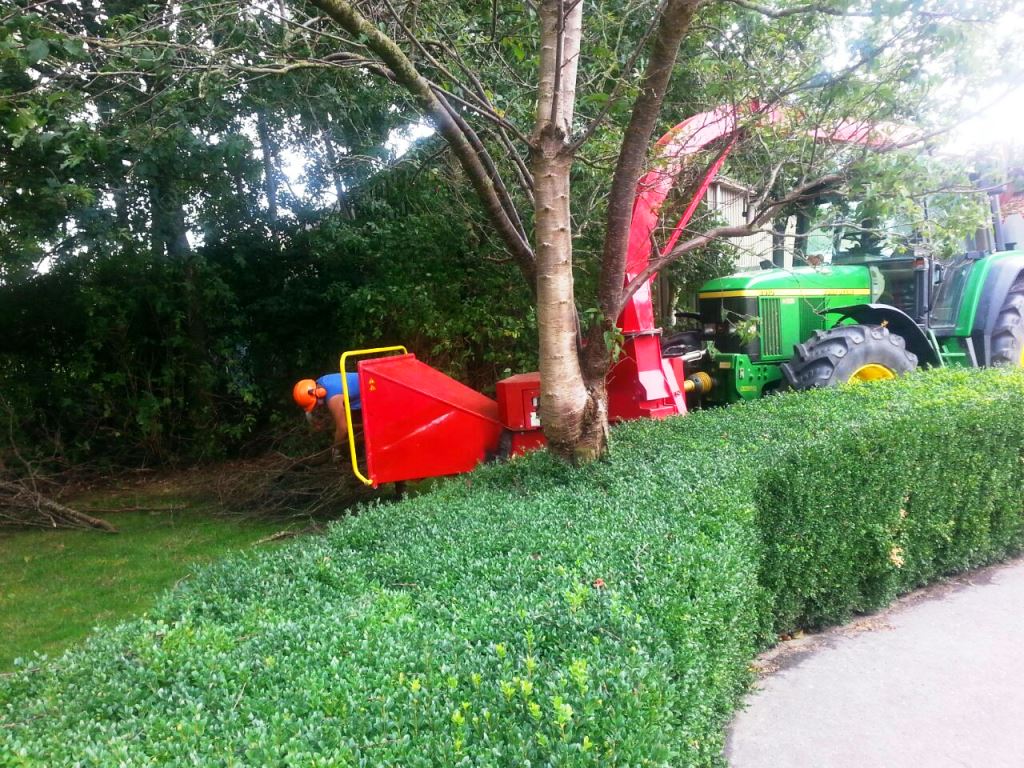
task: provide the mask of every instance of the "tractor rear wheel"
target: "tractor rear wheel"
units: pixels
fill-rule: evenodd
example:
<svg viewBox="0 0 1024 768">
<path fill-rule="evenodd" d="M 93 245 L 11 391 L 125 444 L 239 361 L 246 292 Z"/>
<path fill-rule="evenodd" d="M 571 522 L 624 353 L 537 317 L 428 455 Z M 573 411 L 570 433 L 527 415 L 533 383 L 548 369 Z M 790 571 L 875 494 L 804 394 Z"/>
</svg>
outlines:
<svg viewBox="0 0 1024 768">
<path fill-rule="evenodd" d="M 792 388 L 799 390 L 834 386 L 851 381 L 870 381 L 890 379 L 915 369 L 918 363 L 917 357 L 906 349 L 905 340 L 881 325 L 843 325 L 824 331 L 816 331 L 813 337 L 804 343 L 795 345 L 793 359 L 781 366 L 785 379 Z"/>
<path fill-rule="evenodd" d="M 1015 280 L 1008 292 L 994 326 L 991 338 L 991 362 L 993 366 L 1010 366 L 1017 367 L 1024 366 L 1024 273 Z"/>
</svg>

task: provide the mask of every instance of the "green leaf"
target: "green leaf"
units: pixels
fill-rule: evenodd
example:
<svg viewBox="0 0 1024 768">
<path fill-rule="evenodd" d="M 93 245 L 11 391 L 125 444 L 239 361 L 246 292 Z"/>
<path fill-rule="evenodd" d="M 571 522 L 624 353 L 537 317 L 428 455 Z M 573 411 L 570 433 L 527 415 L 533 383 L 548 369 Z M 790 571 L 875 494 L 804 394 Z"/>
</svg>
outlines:
<svg viewBox="0 0 1024 768">
<path fill-rule="evenodd" d="M 80 58 L 84 56 L 85 52 L 84 43 L 78 38 L 71 37 L 64 40 L 62 44 L 65 51 L 73 58 Z"/>
<path fill-rule="evenodd" d="M 24 50 L 28 61 L 31 64 L 37 63 L 45 59 L 49 54 L 50 48 L 47 42 L 40 38 L 35 38 L 27 43 Z"/>
</svg>

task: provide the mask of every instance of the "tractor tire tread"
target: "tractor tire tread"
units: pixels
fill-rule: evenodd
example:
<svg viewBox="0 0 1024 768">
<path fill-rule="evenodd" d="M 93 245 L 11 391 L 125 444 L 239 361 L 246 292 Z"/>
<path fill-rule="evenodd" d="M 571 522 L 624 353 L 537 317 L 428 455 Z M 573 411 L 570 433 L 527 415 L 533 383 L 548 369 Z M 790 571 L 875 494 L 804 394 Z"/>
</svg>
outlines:
<svg viewBox="0 0 1024 768">
<path fill-rule="evenodd" d="M 995 323 L 991 337 L 991 365 L 996 366 L 1005 366 L 1020 367 L 1024 361 L 1024 272 L 1015 281 L 1007 293 Z"/>
<path fill-rule="evenodd" d="M 845 325 L 818 332 L 805 343 L 794 345 L 794 358 L 781 366 L 784 377 L 791 388 L 799 390 L 833 386 L 846 381 L 855 369 L 868 362 L 878 362 L 901 374 L 914 369 L 918 364 L 918 358 L 906 349 L 906 341 L 902 337 L 892 333 L 886 327 L 878 325 Z"/>
</svg>

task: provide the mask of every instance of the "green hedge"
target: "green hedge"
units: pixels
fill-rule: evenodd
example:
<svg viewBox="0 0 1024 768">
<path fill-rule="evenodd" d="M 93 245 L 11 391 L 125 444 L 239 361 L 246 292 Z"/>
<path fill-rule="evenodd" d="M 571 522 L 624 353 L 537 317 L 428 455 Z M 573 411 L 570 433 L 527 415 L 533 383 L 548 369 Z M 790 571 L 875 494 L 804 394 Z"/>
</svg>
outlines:
<svg viewBox="0 0 1024 768">
<path fill-rule="evenodd" d="M 751 658 L 781 631 L 828 623 L 886 604 L 895 595 L 939 576 L 1016 553 L 1024 540 L 1024 418 L 1024 373 L 941 371 L 884 384 L 790 396 L 659 423 L 637 423 L 616 429 L 611 459 L 576 471 L 540 454 L 447 482 L 426 496 L 371 508 L 332 527 L 328 535 L 269 553 L 240 556 L 198 573 L 143 619 L 102 632 L 61 659 L 0 682 L 0 765 L 169 766 L 713 765 L 721 762 L 722 729 L 750 679 Z"/>
</svg>

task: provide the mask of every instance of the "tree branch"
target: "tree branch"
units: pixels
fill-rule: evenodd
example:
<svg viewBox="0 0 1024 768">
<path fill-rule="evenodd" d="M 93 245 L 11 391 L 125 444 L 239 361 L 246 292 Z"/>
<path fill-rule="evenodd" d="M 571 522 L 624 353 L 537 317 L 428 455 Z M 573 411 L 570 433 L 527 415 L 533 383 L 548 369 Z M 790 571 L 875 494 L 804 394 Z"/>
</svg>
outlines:
<svg viewBox="0 0 1024 768">
<path fill-rule="evenodd" d="M 798 6 L 793 6 L 781 9 L 776 9 L 746 0 L 726 0 L 731 4 L 755 12 L 772 19 L 780 19 L 797 15 L 813 13 L 841 17 L 871 17 L 872 13 L 850 11 L 835 7 L 834 3 L 830 2 L 810 3 Z"/>
<path fill-rule="evenodd" d="M 622 91 L 628 81 L 628 74 L 633 68 L 642 52 L 646 49 L 647 44 L 668 4 L 669 0 L 662 0 L 660 5 L 643 36 L 634 49 L 622 70 L 624 76 L 618 79 L 608 99 L 597 114 L 586 127 L 579 137 L 572 142 L 572 149 L 574 152 L 590 139 L 606 118 L 621 96 Z"/>
<path fill-rule="evenodd" d="M 711 229 L 677 245 L 667 254 L 656 259 L 652 259 L 646 268 L 632 279 L 621 292 L 616 305 L 614 317 L 618 317 L 630 297 L 655 274 L 685 254 L 718 239 L 745 237 L 757 233 L 763 224 L 777 213 L 790 205 L 812 197 L 819 193 L 821 189 L 838 185 L 846 179 L 842 174 L 827 174 L 806 182 L 764 208 L 745 224 L 724 226 Z"/>
<path fill-rule="evenodd" d="M 819 14 L 838 17 L 855 18 L 874 18 L 876 14 L 870 11 L 851 11 L 835 7 L 834 3 L 827 2 L 813 3 L 777 9 L 747 0 L 725 0 L 739 7 L 750 10 L 772 19 L 780 19 L 803 14 Z M 894 17 L 911 10 L 918 16 L 931 19 L 945 19 L 965 23 L 990 23 L 991 19 L 961 16 L 954 13 L 946 13 L 914 9 L 912 3 L 907 2 L 886 12 L 888 16 Z"/>
<path fill-rule="evenodd" d="M 620 295 L 625 267 L 629 230 L 637 183 L 647 154 L 649 142 L 662 105 L 681 42 L 690 25 L 700 0 L 669 0 L 661 10 L 648 63 L 644 73 L 620 150 L 609 194 L 606 222 L 606 230 L 598 288 L 599 303 L 606 325 L 613 325 L 621 309 Z M 591 344 L 588 362 L 589 373 L 595 377 L 607 365 L 597 344 Z"/>
<path fill-rule="evenodd" d="M 395 82 L 405 88 L 434 121 L 439 131 L 451 146 L 470 182 L 484 206 L 489 218 L 518 264 L 533 291 L 535 288 L 535 260 L 533 251 L 528 242 L 508 214 L 506 206 L 511 204 L 507 191 L 501 186 L 497 186 L 471 141 L 454 117 L 450 109 L 397 44 L 357 10 L 354 5 L 346 0 L 311 0 L 312 4 L 321 10 L 351 35 L 361 40 L 395 74 Z"/>
</svg>

